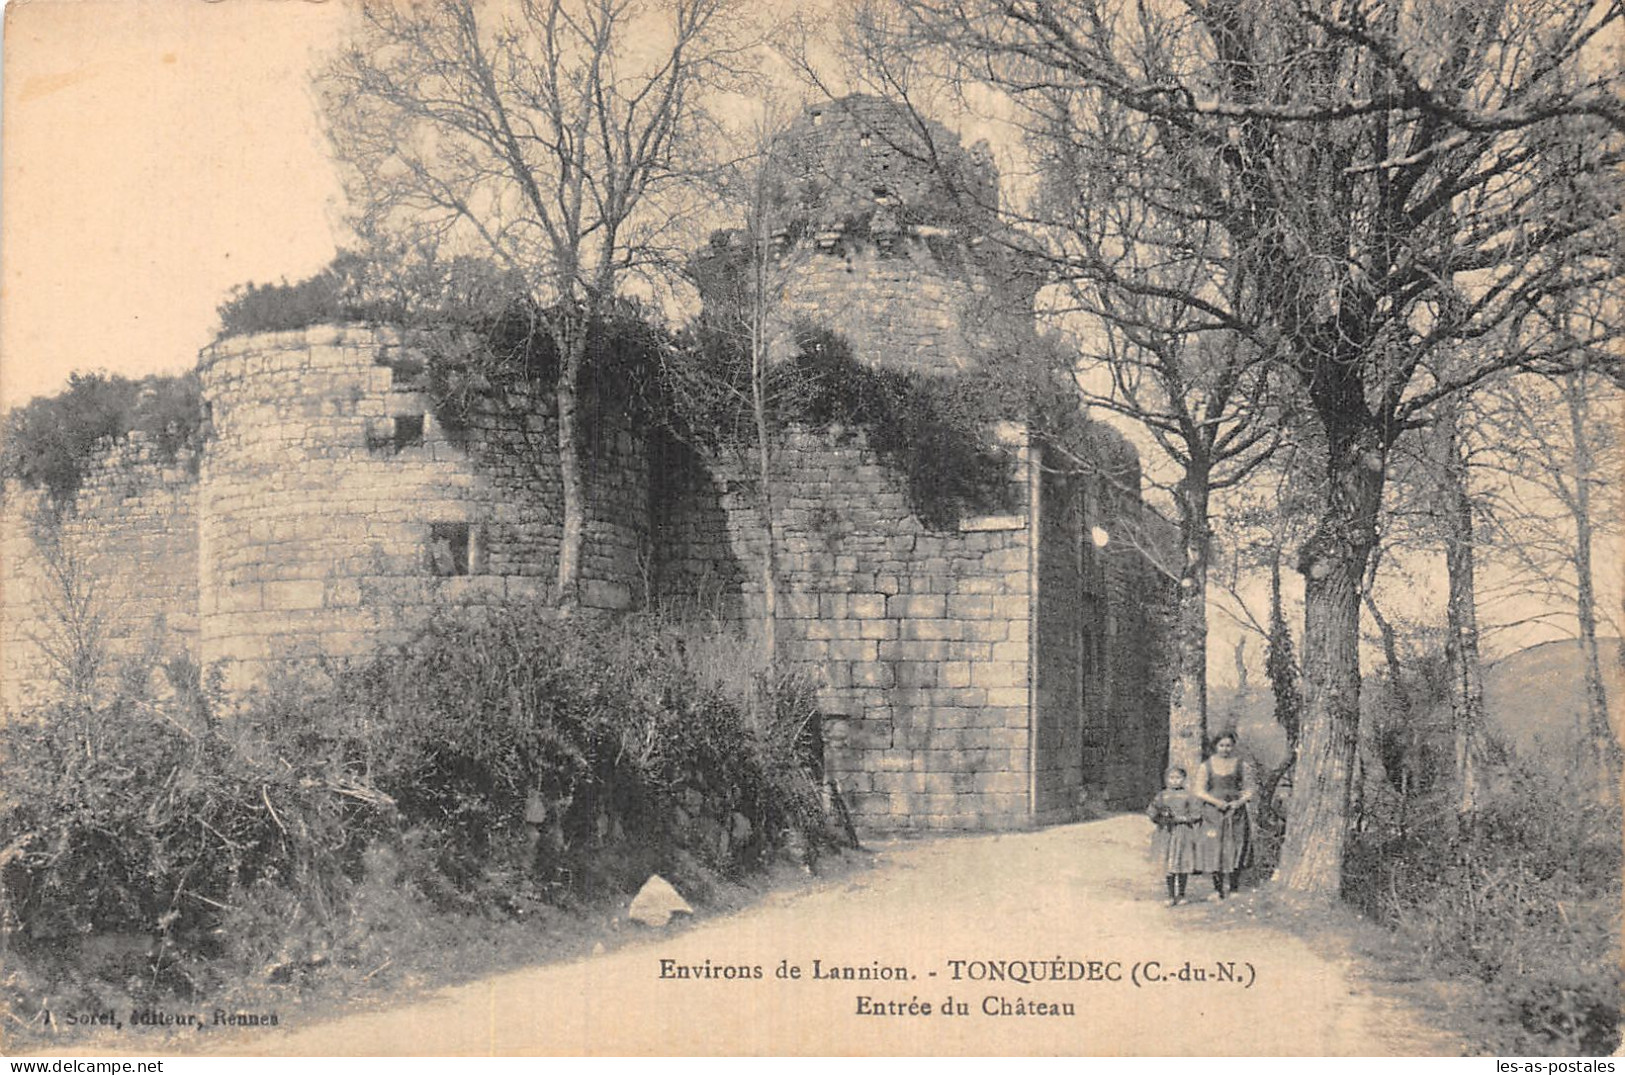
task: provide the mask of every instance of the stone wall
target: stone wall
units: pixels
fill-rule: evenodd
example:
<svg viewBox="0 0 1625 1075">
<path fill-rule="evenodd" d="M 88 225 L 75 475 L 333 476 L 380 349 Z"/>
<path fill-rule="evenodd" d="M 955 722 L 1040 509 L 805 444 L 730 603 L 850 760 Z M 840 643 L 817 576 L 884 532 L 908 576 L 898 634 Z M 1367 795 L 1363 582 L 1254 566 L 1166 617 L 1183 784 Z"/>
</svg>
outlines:
<svg viewBox="0 0 1625 1075">
<path fill-rule="evenodd" d="M 139 433 L 133 433 L 90 466 L 75 502 L 58 518 L 49 514 L 44 493 L 7 483 L 0 524 L 0 703 L 13 708 L 49 692 L 61 679 L 74 632 L 105 653 L 104 675 L 115 675 L 132 659 L 150 659 L 157 666 L 179 657 L 197 658 L 198 613 L 196 457 L 190 454 L 169 460 Z"/>
<path fill-rule="evenodd" d="M 778 626 L 781 654 L 819 680 L 831 763 L 857 821 L 870 830 L 1004 828 L 1027 824 L 1028 690 L 1030 536 L 1023 515 L 967 519 L 953 532 L 931 532 L 911 513 L 901 481 L 855 437 L 800 431 L 789 434 L 777 452 L 775 481 L 781 587 Z M 662 602 L 680 607 L 697 604 L 735 620 L 760 615 L 765 534 L 755 486 L 742 459 L 727 456 L 690 466 L 663 485 L 658 534 L 657 589 Z"/>
<path fill-rule="evenodd" d="M 1142 530 L 1138 462 L 1128 445 L 1102 438 L 1092 472 L 1063 477 L 1041 466 L 1043 448 L 1015 426 L 1000 433 L 1014 463 L 1008 513 L 964 518 L 948 529 L 930 529 L 912 511 L 904 484 L 853 431 L 788 430 L 776 448 L 774 527 L 779 542 L 779 652 L 819 681 L 831 767 L 860 826 L 873 830 L 1010 828 L 1075 818 L 1090 804 L 1140 807 L 1156 788 L 1166 742 L 1166 707 L 1156 677 L 1162 586 L 1131 538 Z M 86 574 L 113 604 L 109 647 L 135 653 L 152 639 L 223 673 L 227 687 L 249 686 L 289 663 L 356 656 L 403 637 L 438 609 L 551 598 L 562 522 L 553 401 L 514 396 L 455 417 L 437 414 L 424 390 L 425 337 L 352 324 L 231 339 L 206 350 L 198 362 L 208 421 L 198 472 L 159 461 L 135 439 L 103 461 L 62 526 L 65 547 L 88 549 Z M 1031 287 L 996 234 L 997 176 L 985 155 L 880 100 L 860 96 L 811 109 L 786 132 L 770 174 L 766 234 L 721 233 L 698 261 L 711 313 L 742 301 L 740 266 L 769 249 L 771 355 L 793 354 L 792 331 L 805 324 L 838 333 L 862 362 L 946 376 L 1035 346 Z M 609 611 L 655 604 L 749 624 L 761 611 L 766 530 L 751 457 L 723 451 L 705 457 L 632 428 L 624 413 L 590 413 L 582 602 Z M 8 489 L 4 533 L 4 697 L 45 681 L 38 559 L 28 548 L 23 493 Z"/>
<path fill-rule="evenodd" d="M 437 608 L 547 599 L 554 580 L 560 524 L 556 431 L 546 407 L 518 397 L 450 423 L 440 421 L 420 387 L 423 357 L 410 337 L 383 328 L 327 327 L 225 340 L 204 353 L 199 364 L 212 427 L 201 483 L 201 606 L 203 659 L 236 686 L 259 680 L 275 665 L 291 660 L 355 656 L 404 636 Z M 640 598 L 647 551 L 647 463 L 642 445 L 625 430 L 604 429 L 588 469 L 588 519 L 582 595 L 589 605 L 624 609 Z"/>
<path fill-rule="evenodd" d="M 1105 710 L 1096 726 L 1101 733 L 1086 746 L 1092 768 L 1102 774 L 1108 806 L 1140 810 L 1162 786 L 1162 768 L 1168 749 L 1168 696 L 1166 643 L 1174 583 L 1152 565 L 1146 550 L 1156 550 L 1165 561 L 1175 539 L 1165 522 L 1148 511 L 1137 497 L 1123 490 L 1139 488 L 1139 467 L 1131 449 L 1124 445 L 1116 460 L 1119 477 L 1100 486 L 1098 497 L 1102 517 L 1113 536 L 1098 558 L 1098 589 L 1104 596 L 1098 615 L 1101 686 L 1099 691 Z"/>
<path fill-rule="evenodd" d="M 999 301 L 999 291 L 968 259 L 946 271 L 927 243 L 916 236 L 903 236 L 887 251 L 870 242 L 852 241 L 826 252 L 804 245 L 777 258 L 773 269 L 778 286 L 772 310 L 774 328 L 773 354 L 794 354 L 792 331 L 796 326 L 811 323 L 838 333 L 852 346 L 854 354 L 894 367 L 946 375 L 968 369 L 996 347 L 1015 344 L 1031 335 L 1031 319 L 1010 317 L 1009 306 Z"/>
<path fill-rule="evenodd" d="M 1102 437 L 1101 473 L 1061 477 L 1040 467 L 1041 447 L 1020 434 L 1012 514 L 963 520 L 951 532 L 930 531 L 912 514 L 899 479 L 856 439 L 801 430 L 777 446 L 781 473 L 772 479 L 779 546 L 780 654 L 819 678 L 831 729 L 832 765 L 858 822 L 871 829 L 1002 828 L 1074 818 L 1089 804 L 1133 804 L 1162 767 L 1155 731 L 1167 721 L 1149 677 L 1146 607 L 1157 603 L 1154 576 L 1130 543 L 1108 537 L 1138 512 L 1139 471 L 1132 449 Z M 766 211 L 750 230 L 719 233 L 697 263 L 707 310 L 723 324 L 750 315 L 752 299 L 766 304 L 770 362 L 795 354 L 795 330 L 812 327 L 839 335 L 863 363 L 949 377 L 1038 347 L 1032 312 L 1034 283 L 1000 239 L 996 171 L 981 149 L 965 150 L 949 131 L 879 98 L 856 95 L 810 108 L 777 139 L 765 177 Z M 724 454 L 668 471 L 656 542 L 660 598 L 748 619 L 760 605 L 765 527 L 750 462 Z"/>
<path fill-rule="evenodd" d="M 1087 525 L 1098 521 L 1086 509 L 1085 483 L 1052 472 L 1042 474 L 1038 526 L 1041 547 L 1036 592 L 1035 641 L 1035 688 L 1038 700 L 1035 750 L 1034 809 L 1039 821 L 1072 818 L 1089 793 L 1103 797 L 1101 770 L 1084 764 L 1084 741 L 1099 735 L 1102 712 L 1099 677 L 1091 658 L 1102 595 L 1091 591 L 1085 580 L 1097 573 L 1093 544 L 1086 539 Z"/>
<path fill-rule="evenodd" d="M 1012 514 L 964 518 L 952 531 L 930 531 L 910 511 L 901 480 L 854 436 L 800 430 L 777 446 L 774 485 L 780 584 L 777 632 L 781 657 L 819 682 L 832 770 L 858 825 L 873 831 L 1009 828 L 1074 819 L 1087 808 L 1132 806 L 1156 787 L 1165 742 L 1166 706 L 1151 675 L 1160 582 L 1126 536 L 1138 521 L 1101 480 L 1043 472 L 1035 446 L 1019 446 L 1014 481 L 1022 487 Z M 662 603 L 748 623 L 760 615 L 766 530 L 751 466 L 731 452 L 704 461 L 684 452 L 664 481 L 657 517 L 657 596 Z M 1090 539 L 1096 529 L 1107 538 L 1103 549 Z"/>
</svg>

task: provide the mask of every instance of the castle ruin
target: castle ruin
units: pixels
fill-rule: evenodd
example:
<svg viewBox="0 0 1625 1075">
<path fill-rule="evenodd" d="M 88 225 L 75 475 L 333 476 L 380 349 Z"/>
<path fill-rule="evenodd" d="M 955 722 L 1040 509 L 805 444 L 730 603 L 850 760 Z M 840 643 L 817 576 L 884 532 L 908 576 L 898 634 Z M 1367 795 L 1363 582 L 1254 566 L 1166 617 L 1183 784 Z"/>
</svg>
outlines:
<svg viewBox="0 0 1625 1075">
<path fill-rule="evenodd" d="M 1139 805 L 1156 789 L 1168 731 L 1157 671 L 1163 581 L 1124 534 L 1144 530 L 1137 459 L 1128 445 L 1101 436 L 1099 464 L 1083 474 L 1045 465 L 1045 443 L 1016 422 L 999 433 L 1013 460 L 1010 495 L 998 511 L 930 528 L 915 515 L 900 479 L 859 436 L 791 428 L 775 453 L 780 653 L 819 681 L 830 767 L 860 828 L 872 831 L 1016 828 L 1073 819 L 1089 806 Z M 455 428 L 439 420 L 423 388 L 421 351 L 408 331 L 350 324 L 224 339 L 198 360 L 209 433 L 191 457 L 166 461 L 138 436 L 110 447 L 56 527 L 55 542 L 103 607 L 110 653 L 188 659 L 240 690 L 295 662 L 362 656 L 410 634 L 434 609 L 550 599 L 560 530 L 556 435 L 547 399 L 488 411 Z M 774 327 L 783 348 L 795 324 L 813 322 L 841 336 L 863 363 L 952 375 L 993 352 L 1034 343 L 1031 282 L 1018 273 L 976 209 L 997 196 L 992 166 L 935 124 L 920 129 L 887 102 L 856 96 L 809 109 L 785 134 L 773 186 Z M 763 521 L 740 459 L 676 450 L 658 433 L 610 420 L 593 433 L 581 602 L 605 612 L 700 603 L 743 621 L 760 609 Z M 6 489 L 0 586 L 4 703 L 14 708 L 45 687 L 52 658 L 52 579 L 32 524 L 40 493 Z"/>
</svg>

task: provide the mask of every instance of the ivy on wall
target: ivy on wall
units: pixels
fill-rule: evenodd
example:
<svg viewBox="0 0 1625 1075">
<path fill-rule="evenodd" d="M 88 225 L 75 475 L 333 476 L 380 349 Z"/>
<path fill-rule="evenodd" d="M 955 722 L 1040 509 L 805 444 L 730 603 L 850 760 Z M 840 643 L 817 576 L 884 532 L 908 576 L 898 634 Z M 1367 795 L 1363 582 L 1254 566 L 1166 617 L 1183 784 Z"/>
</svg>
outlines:
<svg viewBox="0 0 1625 1075">
<path fill-rule="evenodd" d="M 859 433 L 885 466 L 902 476 L 911 510 L 929 530 L 952 530 L 963 515 L 1009 510 L 1019 493 L 1012 484 L 1012 456 L 992 439 L 992 425 L 1007 415 L 997 394 L 984 391 L 982 370 L 955 377 L 874 367 L 858 360 L 845 338 L 826 328 L 804 323 L 795 330 L 796 355 L 768 368 L 765 390 L 771 427 L 778 433 L 790 428 L 816 430 L 850 438 Z M 746 445 L 755 436 L 746 401 L 750 398 L 749 361 L 725 334 L 703 330 L 689 340 L 689 366 L 702 365 L 713 381 L 709 391 L 674 391 L 680 402 L 670 418 L 681 440 L 714 447 Z M 686 387 L 701 379 L 690 374 Z"/>
</svg>

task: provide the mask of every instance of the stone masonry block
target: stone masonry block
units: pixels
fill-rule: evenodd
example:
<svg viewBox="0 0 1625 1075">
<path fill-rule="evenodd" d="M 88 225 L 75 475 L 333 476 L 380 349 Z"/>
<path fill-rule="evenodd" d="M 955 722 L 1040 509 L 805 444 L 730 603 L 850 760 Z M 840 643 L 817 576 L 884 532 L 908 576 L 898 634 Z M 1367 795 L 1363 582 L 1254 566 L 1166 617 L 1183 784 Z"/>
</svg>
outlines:
<svg viewBox="0 0 1625 1075">
<path fill-rule="evenodd" d="M 264 607 L 268 610 L 290 610 L 322 608 L 325 585 L 320 579 L 271 582 L 263 583 Z"/>
<path fill-rule="evenodd" d="M 1008 622 L 1004 620 L 987 620 L 985 621 L 967 621 L 964 625 L 964 637 L 972 641 L 985 642 L 1000 642 L 1006 639 L 1008 632 Z"/>
<path fill-rule="evenodd" d="M 851 685 L 884 688 L 891 688 L 895 683 L 894 666 L 888 663 L 866 662 L 851 664 Z"/>
<path fill-rule="evenodd" d="M 895 639 L 898 635 L 899 621 L 887 619 L 867 619 L 857 621 L 857 637 L 862 639 L 883 640 Z"/>
<path fill-rule="evenodd" d="M 886 597 L 878 593 L 854 593 L 846 597 L 849 615 L 862 619 L 878 619 L 886 616 Z"/>
<path fill-rule="evenodd" d="M 908 619 L 923 618 L 941 620 L 945 615 L 945 598 L 940 595 L 909 594 L 889 597 L 887 601 L 887 615 L 899 619 Z"/>
<path fill-rule="evenodd" d="M 954 731 L 970 727 L 975 710 L 953 707 L 936 708 L 931 714 L 931 728 L 935 730 Z"/>
<path fill-rule="evenodd" d="M 996 599 L 994 609 L 995 618 L 1005 620 L 1026 620 L 1030 613 L 1030 603 L 1027 595 L 1023 593 L 1018 595 L 1002 595 Z"/>
<path fill-rule="evenodd" d="M 1027 642 L 1011 642 L 993 643 L 991 656 L 994 661 L 1025 662 L 1030 658 L 1029 646 Z"/>
<path fill-rule="evenodd" d="M 1024 706 L 1020 707 L 996 707 L 990 706 L 983 711 L 991 718 L 996 720 L 1002 716 L 1004 727 L 1026 729 L 1028 725 L 1030 716 L 1028 709 Z"/>
<path fill-rule="evenodd" d="M 898 637 L 907 640 L 936 640 L 957 639 L 963 637 L 968 624 L 953 619 L 906 619 L 894 622 L 899 625 Z"/>
<path fill-rule="evenodd" d="M 904 640 L 880 642 L 878 651 L 880 659 L 894 661 L 942 661 L 948 659 L 951 652 L 952 643 L 942 640 Z"/>
<path fill-rule="evenodd" d="M 996 597 L 990 596 L 952 594 L 946 597 L 947 616 L 963 619 L 990 619 L 995 617 Z"/>
<path fill-rule="evenodd" d="M 980 772 L 973 776 L 976 791 L 984 793 L 1022 793 L 1026 791 L 1028 781 L 1025 773 L 1008 771 Z"/>
<path fill-rule="evenodd" d="M 937 686 L 937 664 L 926 661 L 902 661 L 895 664 L 896 678 L 896 686 L 903 688 L 927 688 Z"/>
<path fill-rule="evenodd" d="M 929 709 L 932 703 L 931 692 L 929 688 L 897 686 L 893 688 L 890 693 L 891 702 L 900 708 L 917 709 Z"/>
<path fill-rule="evenodd" d="M 991 661 L 972 665 L 972 682 L 975 686 L 991 688 L 1026 686 L 1028 681 L 1027 674 L 1027 667 L 1024 662 L 1004 661 Z"/>
</svg>

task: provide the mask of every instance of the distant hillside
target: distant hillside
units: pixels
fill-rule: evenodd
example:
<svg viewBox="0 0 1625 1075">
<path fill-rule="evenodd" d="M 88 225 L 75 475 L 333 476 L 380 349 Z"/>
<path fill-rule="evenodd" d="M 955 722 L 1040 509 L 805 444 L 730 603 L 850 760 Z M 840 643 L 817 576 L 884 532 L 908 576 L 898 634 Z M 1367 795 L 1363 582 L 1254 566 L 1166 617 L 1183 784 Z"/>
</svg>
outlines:
<svg viewBox="0 0 1625 1075">
<path fill-rule="evenodd" d="M 1485 677 L 1486 704 L 1490 726 L 1523 756 L 1566 757 L 1572 752 L 1575 736 L 1584 712 L 1582 656 L 1577 640 L 1547 642 L 1515 653 L 1487 667 Z M 1622 684 L 1618 659 L 1619 639 L 1600 639 L 1604 675 L 1610 677 L 1609 698 L 1617 735 L 1621 735 Z"/>
<path fill-rule="evenodd" d="M 1566 757 L 1572 754 L 1575 733 L 1584 711 L 1581 653 L 1577 641 L 1567 640 L 1539 644 L 1497 661 L 1485 668 L 1486 707 L 1490 729 L 1525 757 Z M 1244 692 L 1217 686 L 1210 694 L 1210 726 L 1214 729 L 1237 728 L 1244 749 L 1268 766 L 1284 755 L 1284 736 L 1272 718 L 1273 699 L 1267 687 L 1251 686 Z M 1611 676 L 1609 695 L 1617 735 L 1625 742 L 1625 681 L 1618 662 L 1620 639 L 1608 638 L 1600 641 L 1605 676 Z M 1448 712 L 1438 715 L 1439 726 L 1449 728 Z"/>
</svg>

